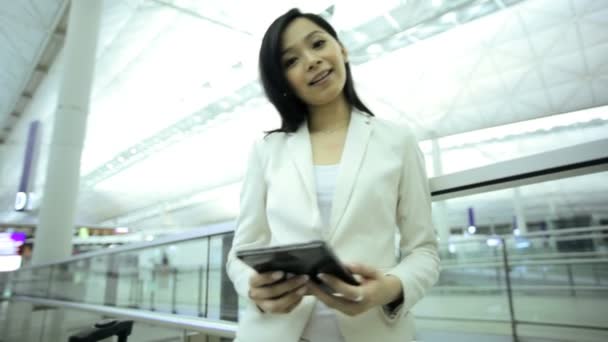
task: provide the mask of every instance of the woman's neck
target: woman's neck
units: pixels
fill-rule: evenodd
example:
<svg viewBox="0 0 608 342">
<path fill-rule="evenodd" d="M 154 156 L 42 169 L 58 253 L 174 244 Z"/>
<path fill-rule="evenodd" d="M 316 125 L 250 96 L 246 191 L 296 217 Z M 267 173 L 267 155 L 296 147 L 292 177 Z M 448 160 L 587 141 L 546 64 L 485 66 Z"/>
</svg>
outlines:
<svg viewBox="0 0 608 342">
<path fill-rule="evenodd" d="M 330 103 L 320 106 L 309 106 L 309 118 L 308 122 L 309 130 L 312 133 L 338 129 L 348 126 L 351 114 L 351 107 L 342 94 L 335 100 Z"/>
</svg>

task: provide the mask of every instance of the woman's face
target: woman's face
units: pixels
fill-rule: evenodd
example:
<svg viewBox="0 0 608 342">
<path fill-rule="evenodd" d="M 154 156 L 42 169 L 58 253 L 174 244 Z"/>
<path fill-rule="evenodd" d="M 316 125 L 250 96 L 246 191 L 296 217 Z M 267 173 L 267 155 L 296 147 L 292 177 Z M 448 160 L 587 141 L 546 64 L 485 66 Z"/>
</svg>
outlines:
<svg viewBox="0 0 608 342">
<path fill-rule="evenodd" d="M 316 106 L 327 104 L 341 95 L 346 81 L 346 74 L 345 61 L 347 56 L 346 51 L 336 39 L 313 22 L 305 18 L 297 18 L 290 23 L 285 30 L 282 37 L 283 52 L 281 61 L 288 81 L 292 89 L 300 99 L 309 105 Z"/>
</svg>

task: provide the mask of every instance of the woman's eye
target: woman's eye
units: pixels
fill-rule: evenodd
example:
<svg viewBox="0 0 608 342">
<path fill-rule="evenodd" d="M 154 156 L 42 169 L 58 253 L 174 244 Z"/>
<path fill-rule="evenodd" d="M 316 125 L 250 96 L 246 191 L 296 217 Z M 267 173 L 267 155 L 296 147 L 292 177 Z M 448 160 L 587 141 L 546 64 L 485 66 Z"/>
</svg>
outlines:
<svg viewBox="0 0 608 342">
<path fill-rule="evenodd" d="M 313 43 L 313 48 L 320 48 L 324 46 L 326 42 L 325 40 L 318 40 Z"/>
<path fill-rule="evenodd" d="M 297 58 L 293 57 L 291 58 L 290 58 L 284 61 L 284 67 L 287 68 L 291 66 L 296 63 L 296 59 Z"/>
</svg>

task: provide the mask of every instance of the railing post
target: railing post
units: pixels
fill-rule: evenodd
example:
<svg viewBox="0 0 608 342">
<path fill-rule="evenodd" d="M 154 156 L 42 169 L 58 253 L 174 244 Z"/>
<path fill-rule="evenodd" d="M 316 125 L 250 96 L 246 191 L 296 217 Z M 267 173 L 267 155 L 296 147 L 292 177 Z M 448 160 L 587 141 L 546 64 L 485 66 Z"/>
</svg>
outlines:
<svg viewBox="0 0 608 342">
<path fill-rule="evenodd" d="M 199 266 L 198 271 L 198 284 L 197 309 L 197 313 L 199 317 L 203 317 L 202 304 L 202 293 L 203 283 L 202 285 L 203 279 L 203 266 Z"/>
<path fill-rule="evenodd" d="M 230 234 L 227 234 L 222 237 L 222 254 L 221 263 L 219 267 L 221 281 L 220 302 L 220 319 L 225 320 L 232 320 L 236 321 L 238 317 L 238 297 L 226 272 L 225 266 L 228 258 L 228 254 L 231 248 L 234 235 Z"/>
<path fill-rule="evenodd" d="M 205 282 L 206 280 L 205 293 L 204 313 L 204 317 L 208 317 L 209 297 L 209 288 L 210 277 L 209 275 L 210 271 L 210 267 L 211 245 L 211 237 L 207 237 L 207 260 L 206 258 L 207 263 L 205 273 L 206 271 Z"/>
<path fill-rule="evenodd" d="M 506 248 L 507 248 L 505 237 L 501 237 L 502 251 L 503 263 L 505 270 L 505 279 L 507 291 L 510 317 L 512 333 L 513 338 L 514 342 L 518 342 L 519 341 L 517 333 L 517 328 L 516 324 L 517 324 L 515 317 L 513 301 L 513 296 L 511 283 L 510 276 L 510 266 L 508 260 L 507 252 Z"/>
<path fill-rule="evenodd" d="M 144 304 L 144 281 L 143 279 L 139 279 L 139 284 L 138 291 L 139 289 L 138 296 L 138 303 L 137 301 L 138 308 L 142 308 Z"/>
<path fill-rule="evenodd" d="M 500 271 L 499 267 L 496 267 L 495 270 L 496 276 L 496 280 L 497 286 L 500 290 L 501 284 L 501 280 Z M 493 254 L 495 259 L 499 258 L 498 257 L 497 253 L 497 249 L 495 248 L 493 248 Z"/>
<path fill-rule="evenodd" d="M 572 271 L 571 264 L 567 264 L 567 271 L 569 283 L 570 291 L 571 296 L 575 297 L 576 295 L 576 293 L 574 287 L 574 281 Z"/>
<path fill-rule="evenodd" d="M 54 298 L 51 296 L 52 292 L 52 288 L 53 282 L 52 284 L 55 268 L 58 266 L 54 265 L 56 266 L 51 266 L 50 269 L 48 282 L 46 298 Z"/>
<path fill-rule="evenodd" d="M 150 292 L 150 307 L 151 311 L 155 311 L 155 308 L 154 304 L 155 300 L 155 289 L 157 284 L 156 281 L 156 269 L 154 268 L 152 268 L 152 284 Z"/>
<path fill-rule="evenodd" d="M 177 284 L 178 280 L 178 272 L 177 268 L 173 268 L 171 274 L 172 272 L 172 279 L 173 277 L 172 286 L 172 313 L 177 314 L 176 301 Z"/>
<path fill-rule="evenodd" d="M 592 269 L 592 272 L 594 276 L 594 278 L 596 285 L 601 285 L 601 279 L 598 273 L 597 268 L 595 264 L 596 263 L 592 263 L 591 265 Z"/>
</svg>

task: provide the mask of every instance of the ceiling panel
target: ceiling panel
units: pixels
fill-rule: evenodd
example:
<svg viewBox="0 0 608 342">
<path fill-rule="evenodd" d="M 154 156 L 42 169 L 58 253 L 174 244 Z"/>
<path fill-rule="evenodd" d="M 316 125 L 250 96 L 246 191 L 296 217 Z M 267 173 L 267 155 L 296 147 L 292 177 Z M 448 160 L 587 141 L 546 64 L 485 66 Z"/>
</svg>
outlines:
<svg viewBox="0 0 608 342">
<path fill-rule="evenodd" d="M 0 124 L 4 123 L 6 119 L 14 108 L 16 102 L 24 87 L 41 51 L 46 40 L 53 29 L 53 25 L 61 13 L 63 0 L 54 0 L 42 1 L 24 0 L 22 1 L 4 1 L 0 6 L 0 64 L 3 70 L 0 74 L 0 83 L 2 87 L 0 93 Z"/>
</svg>

